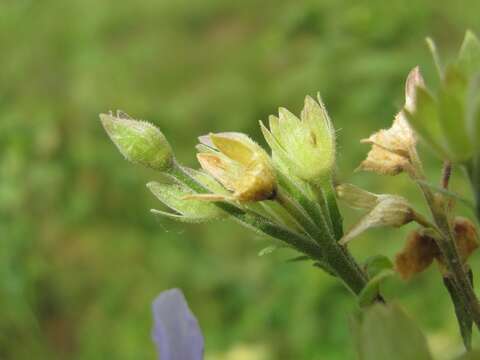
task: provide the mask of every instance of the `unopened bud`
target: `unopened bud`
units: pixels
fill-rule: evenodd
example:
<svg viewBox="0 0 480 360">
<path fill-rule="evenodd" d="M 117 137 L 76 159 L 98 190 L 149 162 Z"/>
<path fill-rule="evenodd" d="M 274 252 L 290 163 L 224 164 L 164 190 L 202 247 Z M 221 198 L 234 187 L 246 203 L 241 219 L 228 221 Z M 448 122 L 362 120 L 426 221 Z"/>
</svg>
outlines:
<svg viewBox="0 0 480 360">
<path fill-rule="evenodd" d="M 343 185 L 338 192 L 340 198 L 346 200 L 348 205 L 349 201 L 354 207 L 368 209 L 369 211 L 359 222 L 350 229 L 340 241 L 341 244 L 345 244 L 369 229 L 379 227 L 400 227 L 416 219 L 417 214 L 411 207 L 407 200 L 402 197 L 393 195 L 380 195 L 369 193 L 351 185 Z"/>
<path fill-rule="evenodd" d="M 138 164 L 160 171 L 166 171 L 172 167 L 174 161 L 172 149 L 166 138 L 158 128 L 148 122 L 135 120 L 132 119 L 122 112 L 117 112 L 116 116 L 112 114 L 100 114 L 101 121 L 104 128 L 111 139 L 126 159 L 133 163 Z"/>
<path fill-rule="evenodd" d="M 199 153 L 197 157 L 200 164 L 203 169 L 221 183 L 225 188 L 232 192 L 231 196 L 220 194 L 195 195 L 195 198 L 209 200 L 237 200 L 241 202 L 261 201 L 273 198 L 276 193 L 277 185 L 273 167 L 270 158 L 263 149 L 244 134 L 236 133 L 221 133 L 219 134 L 211 134 L 207 137 L 201 137 L 200 140 L 203 144 L 201 150 L 205 146 L 209 147 L 208 151 Z"/>
<path fill-rule="evenodd" d="M 331 174 L 335 159 L 335 133 L 327 112 L 319 96 L 318 102 L 307 95 L 300 119 L 284 108 L 280 108 L 278 117 L 270 116 L 269 121 L 270 130 L 261 123 L 262 131 L 267 142 L 271 148 L 273 157 L 281 162 L 281 166 L 287 169 L 292 174 L 308 182 L 316 182 L 325 178 Z"/>
<path fill-rule="evenodd" d="M 372 193 L 351 184 L 345 184 L 338 185 L 336 188 L 337 195 L 339 199 L 346 202 L 350 207 L 360 209 L 366 209 L 370 210 L 378 204 L 379 195 Z"/>
</svg>

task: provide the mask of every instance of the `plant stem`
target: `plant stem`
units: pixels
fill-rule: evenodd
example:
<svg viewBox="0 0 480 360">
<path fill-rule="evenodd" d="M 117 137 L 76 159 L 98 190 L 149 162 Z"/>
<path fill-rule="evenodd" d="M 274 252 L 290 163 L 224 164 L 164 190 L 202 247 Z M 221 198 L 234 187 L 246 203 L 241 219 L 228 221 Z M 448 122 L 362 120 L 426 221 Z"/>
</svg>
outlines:
<svg viewBox="0 0 480 360">
<path fill-rule="evenodd" d="M 458 296 L 459 294 L 457 287 L 453 280 L 450 276 L 443 276 L 443 282 L 448 291 L 454 306 L 455 313 L 457 318 L 459 327 L 466 350 L 470 352 L 471 348 L 472 328 L 473 322 L 471 317 L 468 311 L 464 305 L 464 301 Z M 469 274 L 469 278 L 472 282 L 472 273 L 470 269 Z"/>
<path fill-rule="evenodd" d="M 480 223 L 480 155 L 477 155 L 467 164 L 465 166 L 468 178 L 470 182 L 475 201 L 475 214 L 478 222 Z"/>
<path fill-rule="evenodd" d="M 305 230 L 312 238 L 316 239 L 324 254 L 324 258 L 339 276 L 355 294 L 359 294 L 365 285 L 367 280 L 366 276 L 344 247 L 338 244 L 336 240 L 328 230 L 328 226 L 323 219 L 321 224 L 316 225 L 304 210 L 294 201 L 284 194 L 282 190 L 279 190 L 277 197 L 278 202 L 303 226 Z"/>
<path fill-rule="evenodd" d="M 456 291 L 456 295 L 459 300 L 459 306 L 463 303 L 464 310 L 469 313 L 477 328 L 480 329 L 480 304 L 465 270 L 463 263 L 458 253 L 454 234 L 449 220 L 448 207 L 446 207 L 444 198 L 439 194 L 434 195 L 428 186 L 424 184 L 425 178 L 421 163 L 415 148 L 410 149 L 410 158 L 412 162 L 412 167 L 409 172 L 411 177 L 416 181 L 423 193 L 440 237 L 437 244 L 444 258 L 447 268 L 452 279 L 452 289 Z"/>
<path fill-rule="evenodd" d="M 364 287 L 366 283 L 366 279 L 350 262 L 342 253 L 339 249 L 339 245 L 335 242 L 323 246 L 307 237 L 292 231 L 284 227 L 274 223 L 260 215 L 246 212 L 230 203 L 224 202 L 216 202 L 215 205 L 230 215 L 238 222 L 247 227 L 283 241 L 313 259 L 321 261 L 327 261 L 346 285 L 353 293 L 358 295 Z M 196 192 L 201 194 L 211 192 L 192 177 L 185 169 L 176 163 L 168 174 L 174 177 L 180 182 Z"/>
</svg>

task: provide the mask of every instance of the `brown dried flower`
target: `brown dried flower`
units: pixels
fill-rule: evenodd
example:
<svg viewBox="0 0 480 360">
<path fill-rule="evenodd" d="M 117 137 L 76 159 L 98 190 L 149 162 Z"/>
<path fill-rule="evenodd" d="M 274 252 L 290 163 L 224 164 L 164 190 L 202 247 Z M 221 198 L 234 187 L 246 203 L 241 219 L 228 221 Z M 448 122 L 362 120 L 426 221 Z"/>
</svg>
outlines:
<svg viewBox="0 0 480 360">
<path fill-rule="evenodd" d="M 410 150 L 416 146 L 416 139 L 403 111 L 400 111 L 395 117 L 393 124 L 389 129 L 383 129 L 371 135 L 369 138 L 361 140 L 362 143 L 372 144 L 372 147 L 365 160 L 361 164 L 359 170 L 373 171 L 383 175 L 396 175 L 406 170 L 410 163 Z M 406 81 L 405 90 L 405 108 L 409 111 L 414 111 L 416 103 L 416 87 L 425 85 L 418 67 L 415 67 L 409 74 Z"/>
</svg>

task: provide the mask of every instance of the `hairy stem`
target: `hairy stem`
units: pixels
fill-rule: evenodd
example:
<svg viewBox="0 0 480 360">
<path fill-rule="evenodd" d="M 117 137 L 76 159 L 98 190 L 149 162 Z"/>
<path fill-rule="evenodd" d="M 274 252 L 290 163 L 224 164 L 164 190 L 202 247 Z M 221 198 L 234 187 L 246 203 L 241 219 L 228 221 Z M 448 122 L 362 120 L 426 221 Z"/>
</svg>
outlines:
<svg viewBox="0 0 480 360">
<path fill-rule="evenodd" d="M 274 223 L 260 215 L 246 212 L 230 203 L 224 202 L 216 202 L 215 205 L 233 217 L 236 221 L 249 228 L 280 240 L 295 248 L 311 258 L 321 261 L 327 261 L 350 290 L 355 294 L 359 294 L 366 284 L 366 280 L 339 250 L 339 245 L 335 242 L 326 246 L 321 246 L 316 242 L 305 236 L 294 232 L 284 227 Z M 211 192 L 194 179 L 190 175 L 184 168 L 177 164 L 168 172 L 180 182 L 196 192 L 201 194 Z"/>
<path fill-rule="evenodd" d="M 317 226 L 303 209 L 299 205 L 280 190 L 277 197 L 277 201 L 303 226 L 305 230 L 312 238 L 316 239 L 323 252 L 325 260 L 329 263 L 340 278 L 357 294 L 362 290 L 367 280 L 366 276 L 345 248 L 337 243 L 336 239 L 332 237 L 324 220 Z"/>
<path fill-rule="evenodd" d="M 420 188 L 423 193 L 440 237 L 437 244 L 445 260 L 448 271 L 452 281 L 450 290 L 455 291 L 458 302 L 457 306 L 463 306 L 464 310 L 469 314 L 476 325 L 480 330 L 480 304 L 472 286 L 472 285 L 458 252 L 455 239 L 449 218 L 448 207 L 443 197 L 439 194 L 434 195 L 428 186 L 424 185 L 425 177 L 416 149 L 412 148 L 410 151 L 410 156 L 412 163 L 412 167 L 410 170 L 410 176 L 415 180 L 422 180 L 417 182 Z M 448 181 L 451 169 L 447 169 L 448 175 L 444 170 L 444 178 L 446 177 L 445 185 L 448 185 Z"/>
</svg>

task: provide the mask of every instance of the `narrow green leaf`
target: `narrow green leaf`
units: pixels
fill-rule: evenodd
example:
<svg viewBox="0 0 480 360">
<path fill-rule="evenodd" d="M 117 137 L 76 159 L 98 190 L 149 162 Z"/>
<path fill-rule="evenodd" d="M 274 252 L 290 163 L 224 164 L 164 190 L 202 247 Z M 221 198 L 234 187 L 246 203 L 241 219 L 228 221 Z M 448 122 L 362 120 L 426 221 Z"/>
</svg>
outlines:
<svg viewBox="0 0 480 360">
<path fill-rule="evenodd" d="M 478 73 L 480 70 L 480 41 L 471 30 L 467 30 L 465 37 L 458 55 L 457 63 L 461 71 L 467 76 L 471 76 Z"/>
<path fill-rule="evenodd" d="M 426 39 L 427 45 L 434 61 L 436 68 L 440 78 L 443 76 L 443 67 L 437 49 L 436 45 L 432 38 L 428 37 Z"/>
<path fill-rule="evenodd" d="M 369 281 L 358 296 L 358 304 L 362 307 L 372 304 L 375 299 L 379 293 L 379 287 L 382 281 L 389 277 L 394 275 L 396 273 L 390 269 L 384 269 L 374 276 Z"/>
<path fill-rule="evenodd" d="M 453 66 L 448 66 L 445 71 L 444 80 L 439 95 L 439 118 L 440 122 L 450 155 L 452 161 L 459 162 L 463 162 L 467 160 L 472 156 L 473 148 L 467 129 L 466 115 L 467 97 L 467 82 L 463 75 Z"/>
<path fill-rule="evenodd" d="M 326 272 L 328 274 L 334 277 L 338 276 L 337 275 L 334 269 L 325 261 L 317 260 L 314 264 L 314 266 L 319 268 Z"/>
<path fill-rule="evenodd" d="M 475 148 L 474 150 L 478 153 L 480 152 L 480 141 L 477 140 L 480 138 L 480 74 L 470 79 L 468 90 L 467 98 L 466 113 L 466 120 L 467 124 L 468 132 L 470 136 L 470 140 Z"/>
<path fill-rule="evenodd" d="M 436 185 L 435 185 L 423 180 L 417 180 L 417 183 L 424 185 L 428 187 L 432 190 L 434 191 L 442 194 L 458 201 L 462 203 L 474 211 L 475 207 L 474 203 L 470 200 L 454 192 L 447 190 Z"/>
<path fill-rule="evenodd" d="M 398 306 L 388 305 L 376 304 L 366 309 L 362 317 L 358 318 L 353 335 L 359 337 L 355 342 L 359 348 L 359 359 L 366 360 L 404 360 L 408 359 L 423 360 L 432 360 L 432 358 L 425 337 L 414 321 L 401 310 Z"/>
<path fill-rule="evenodd" d="M 427 90 L 421 87 L 417 87 L 417 107 L 415 112 L 411 113 L 404 109 L 404 111 L 410 124 L 420 138 L 436 152 L 438 156 L 443 158 L 448 157 L 444 145 L 444 139 L 441 127 L 439 121 L 439 115 L 436 100 L 431 96 Z"/>
</svg>

